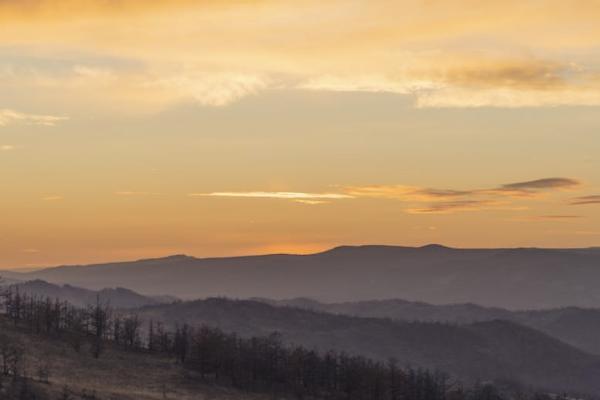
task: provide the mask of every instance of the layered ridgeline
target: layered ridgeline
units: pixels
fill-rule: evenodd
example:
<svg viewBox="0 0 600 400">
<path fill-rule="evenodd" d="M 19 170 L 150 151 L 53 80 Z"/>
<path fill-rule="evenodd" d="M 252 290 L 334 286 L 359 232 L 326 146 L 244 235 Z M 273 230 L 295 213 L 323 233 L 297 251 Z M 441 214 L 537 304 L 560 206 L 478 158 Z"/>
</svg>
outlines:
<svg viewBox="0 0 600 400">
<path fill-rule="evenodd" d="M 170 303 L 177 300 L 175 297 L 166 295 L 156 296 L 145 296 L 131 290 L 122 287 L 110 288 L 104 288 L 100 290 L 91 290 L 66 284 L 62 285 L 49 283 L 42 280 L 36 279 L 36 280 L 21 282 L 14 282 L 0 281 L 0 289 L 10 287 L 14 291 L 18 290 L 21 294 L 33 296 L 40 298 L 49 298 L 53 300 L 57 299 L 81 307 L 95 304 L 98 300 L 115 308 L 135 308 L 147 305 L 151 305 L 165 303 Z"/>
<path fill-rule="evenodd" d="M 277 306 L 285 306 L 329 313 L 362 317 L 392 319 L 402 321 L 439 322 L 457 324 L 467 324 L 497 320 L 509 321 L 533 328 L 591 354 L 600 355 L 600 309 L 588 309 L 573 307 L 528 311 L 513 311 L 500 308 L 490 308 L 468 303 L 460 304 L 439 305 L 395 299 L 337 303 L 322 303 L 312 299 L 302 298 L 279 300 L 256 298 L 255 300 Z M 115 308 L 131 309 L 148 305 L 167 304 L 179 301 L 175 297 L 166 295 L 160 296 L 145 296 L 125 288 L 109 288 L 96 291 L 68 285 L 51 284 L 40 280 L 35 280 L 12 285 L 14 289 L 18 288 L 21 293 L 61 300 L 79 306 L 93 305 L 98 300 Z"/>
<path fill-rule="evenodd" d="M 523 400 L 556 399 L 545 392 L 529 390 L 507 382 L 498 385 L 490 383 L 465 386 L 443 373 L 399 366 L 397 361 L 380 362 L 363 357 L 332 351 L 322 352 L 296 345 L 284 344 L 278 335 L 246 338 L 211 327 L 191 327 L 186 324 L 171 329 L 157 322 L 144 325 L 136 314 L 124 314 L 98 302 L 94 306 L 79 308 L 57 301 L 24 295 L 17 291 L 2 292 L 0 309 L 0 398 L 25 400 L 68 399 L 74 400 L 187 399 L 209 398 L 230 399 L 262 398 L 332 400 L 392 400 L 401 399 L 424 400 L 500 400 L 518 397 Z M 584 387 L 570 394 L 583 393 Z"/>
<path fill-rule="evenodd" d="M 421 302 L 414 302 L 398 299 L 335 303 L 322 303 L 308 298 L 298 298 L 285 300 L 255 299 L 272 305 L 287 306 L 317 311 L 354 316 L 376 318 L 386 318 L 405 321 L 438 322 L 461 324 L 498 320 L 510 321 L 536 329 L 573 346 L 590 353 L 600 355 L 600 309 L 569 307 L 528 311 L 513 311 L 500 308 L 485 307 L 470 303 L 442 305 L 437 305 Z"/>
<path fill-rule="evenodd" d="M 214 298 L 210 299 L 144 307 L 136 311 L 140 318 L 146 321 L 161 321 L 172 328 L 186 322 L 195 326 L 206 324 L 217 327 L 228 332 L 236 332 L 243 336 L 265 335 L 273 331 L 279 332 L 285 343 L 294 343 L 321 350 L 333 349 L 351 354 L 360 354 L 376 360 L 384 361 L 392 357 L 410 365 L 446 371 L 464 382 L 472 383 L 480 381 L 513 382 L 557 392 L 561 391 L 600 394 L 600 357 L 584 352 L 536 330 L 509 321 L 495 320 L 461 325 L 427 322 L 405 322 L 386 319 L 353 317 L 319 312 L 298 308 L 271 305 L 256 301 Z"/>
<path fill-rule="evenodd" d="M 177 256 L 128 262 L 80 266 L 65 266 L 22 274 L 4 273 L 9 278 L 28 280 L 37 278 L 52 282 L 66 283 L 91 289 L 122 286 L 144 294 L 156 295 L 166 293 L 189 299 L 213 296 L 224 296 L 240 298 L 261 297 L 280 299 L 296 297 L 308 297 L 330 302 L 399 298 L 443 304 L 469 302 L 512 309 L 535 309 L 567 306 L 600 307 L 600 249 L 456 249 L 435 245 L 417 248 L 384 246 L 341 247 L 313 255 L 273 255 L 242 257 L 201 259 L 185 256 Z"/>
<path fill-rule="evenodd" d="M 466 383 L 473 384 L 478 381 L 514 382 L 555 392 L 565 391 L 600 394 L 596 378 L 600 371 L 600 359 L 590 353 L 586 347 L 595 347 L 600 330 L 594 328 L 596 310 L 580 310 L 588 320 L 585 325 L 591 328 L 586 331 L 581 324 L 571 326 L 571 339 L 579 333 L 587 336 L 579 350 L 567 344 L 561 336 L 568 327 L 559 316 L 563 310 L 552 310 L 520 313 L 469 305 L 437 306 L 398 300 L 340 304 L 323 304 L 304 299 L 281 301 L 262 300 L 255 301 L 212 298 L 212 299 L 156 305 L 143 306 L 139 308 L 125 308 L 118 314 L 133 317 L 136 329 L 147 332 L 152 320 L 155 331 L 161 326 L 173 331 L 186 324 L 196 327 L 204 325 L 221 328 L 224 332 L 237 333 L 242 337 L 267 336 L 277 330 L 286 345 L 300 344 L 309 349 L 315 348 L 324 352 L 330 349 L 364 356 L 383 362 L 394 356 L 404 365 L 444 370 Z M 78 301 L 86 303 L 85 310 L 92 310 L 97 303 L 104 305 L 112 304 L 110 298 L 98 296 L 98 293 L 114 293 L 114 290 L 91 291 L 68 286 L 61 286 L 35 281 L 11 287 L 11 293 L 42 299 L 49 293 L 62 300 L 76 293 L 84 294 Z M 537 322 L 545 322 L 548 335 L 520 324 Z M 138 302 L 143 296 L 121 288 Z M 368 313 L 391 318 L 365 318 Z M 36 327 L 46 322 L 36 317 Z M 338 314 L 341 312 L 364 316 L 358 317 Z M 453 321 L 452 325 L 432 321 Z M 56 304 L 53 299 L 49 304 L 50 310 Z M 422 322 L 401 321 L 418 319 Z M 35 293 L 36 288 L 45 291 Z"/>
</svg>

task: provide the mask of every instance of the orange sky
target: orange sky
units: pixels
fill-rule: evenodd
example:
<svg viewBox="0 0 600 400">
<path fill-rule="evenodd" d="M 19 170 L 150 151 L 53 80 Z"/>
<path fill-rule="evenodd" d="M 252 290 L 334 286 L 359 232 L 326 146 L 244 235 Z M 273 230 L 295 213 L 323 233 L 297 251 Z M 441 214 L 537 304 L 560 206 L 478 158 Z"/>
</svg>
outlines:
<svg viewBox="0 0 600 400">
<path fill-rule="evenodd" d="M 205 256 L 276 252 L 312 252 L 340 244 L 372 243 L 414 245 L 435 242 L 464 247 L 531 246 L 591 246 L 600 244 L 600 24 L 600 3 L 552 1 L 286 1 L 0 0 L 0 168 L 2 179 L 0 206 L 0 267 L 7 268 L 151 257 L 177 253 Z"/>
</svg>

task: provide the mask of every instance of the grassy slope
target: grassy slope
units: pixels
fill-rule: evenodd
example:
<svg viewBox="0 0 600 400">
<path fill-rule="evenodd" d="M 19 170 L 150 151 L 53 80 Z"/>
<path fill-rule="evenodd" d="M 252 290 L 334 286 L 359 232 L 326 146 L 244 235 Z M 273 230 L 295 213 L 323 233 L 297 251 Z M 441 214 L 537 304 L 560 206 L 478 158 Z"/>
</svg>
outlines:
<svg viewBox="0 0 600 400">
<path fill-rule="evenodd" d="M 168 358 L 143 354 L 124 352 L 108 346 L 100 359 L 94 359 L 85 345 L 78 354 L 69 344 L 61 341 L 28 334 L 12 326 L 0 318 L 0 331 L 21 342 L 26 351 L 26 367 L 29 375 L 35 378 L 38 366 L 49 362 L 50 370 L 49 384 L 36 384 L 50 394 L 51 398 L 57 398 L 66 384 L 76 395 L 85 389 L 88 393 L 95 391 L 99 399 L 126 400 L 176 399 L 180 400 L 193 399 L 221 399 L 225 400 L 260 399 L 261 397 L 238 392 L 234 390 L 207 385 L 193 384 L 185 380 L 183 369 Z"/>
</svg>

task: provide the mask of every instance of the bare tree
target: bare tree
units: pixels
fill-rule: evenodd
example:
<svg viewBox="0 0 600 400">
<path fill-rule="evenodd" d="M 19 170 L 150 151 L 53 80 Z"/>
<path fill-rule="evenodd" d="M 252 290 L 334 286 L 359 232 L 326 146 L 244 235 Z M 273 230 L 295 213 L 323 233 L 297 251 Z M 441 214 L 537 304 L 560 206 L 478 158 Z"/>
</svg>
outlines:
<svg viewBox="0 0 600 400">
<path fill-rule="evenodd" d="M 95 305 L 90 307 L 89 312 L 92 333 L 94 338 L 93 342 L 92 351 L 94 358 L 99 358 L 104 348 L 104 341 L 107 335 L 109 321 L 110 319 L 110 309 L 108 305 L 101 302 L 99 295 L 97 295 Z"/>
</svg>

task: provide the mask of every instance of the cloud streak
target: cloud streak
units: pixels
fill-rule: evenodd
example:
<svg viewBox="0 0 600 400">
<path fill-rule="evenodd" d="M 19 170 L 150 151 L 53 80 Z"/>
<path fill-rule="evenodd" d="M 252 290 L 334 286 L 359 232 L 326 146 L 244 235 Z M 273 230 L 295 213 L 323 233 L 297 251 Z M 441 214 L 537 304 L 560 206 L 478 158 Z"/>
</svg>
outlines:
<svg viewBox="0 0 600 400">
<path fill-rule="evenodd" d="M 465 190 L 427 188 L 399 185 L 378 185 L 345 187 L 344 192 L 359 198 L 371 198 L 392 199 L 415 203 L 430 203 L 424 206 L 409 208 L 405 211 L 414 214 L 446 214 L 455 212 L 483 210 L 493 208 L 502 208 L 523 209 L 509 206 L 506 199 L 525 199 L 535 197 L 541 194 L 554 191 L 573 190 L 582 184 L 577 179 L 558 177 L 540 179 L 503 184 L 494 188 Z M 590 201 L 595 199 L 582 199 Z"/>
<path fill-rule="evenodd" d="M 505 184 L 493 189 L 489 190 L 490 193 L 502 194 L 519 197 L 527 197 L 532 196 L 544 191 L 559 190 L 566 190 L 573 189 L 581 185 L 580 181 L 570 178 L 554 177 L 552 178 L 546 178 L 529 181 L 520 182 Z"/>
<path fill-rule="evenodd" d="M 456 201 L 446 201 L 435 203 L 425 207 L 415 208 L 410 208 L 405 210 L 410 214 L 447 214 L 464 211 L 480 211 L 498 207 L 503 205 L 503 203 L 489 200 L 458 200 Z"/>
<path fill-rule="evenodd" d="M 494 188 L 465 190 L 428 188 L 404 185 L 373 185 L 341 187 L 337 193 L 279 192 L 258 191 L 232 192 L 192 193 L 187 196 L 194 197 L 253 198 L 258 199 L 282 199 L 310 205 L 317 205 L 343 199 L 371 199 L 394 200 L 415 205 L 404 209 L 409 214 L 446 214 L 467 211 L 477 211 L 493 209 L 522 210 L 528 207 L 512 205 L 510 200 L 517 199 L 529 199 L 541 193 L 575 188 L 581 185 L 580 181 L 570 178 L 552 177 L 547 178 L 503 184 Z M 568 216 L 546 216 L 550 218 L 565 218 Z M 586 201 L 600 200 L 591 198 L 581 198 Z"/>
<path fill-rule="evenodd" d="M 358 197 L 365 197 L 384 198 L 419 201 L 432 201 L 471 196 L 487 195 L 525 197 L 531 196 L 544 191 L 563 190 L 572 189 L 582 185 L 579 181 L 571 178 L 553 177 L 527 181 L 503 184 L 495 188 L 466 190 L 430 188 L 424 188 L 412 186 L 394 185 L 349 186 L 344 189 L 345 192 Z"/>
<path fill-rule="evenodd" d="M 300 200 L 318 200 L 322 199 L 329 200 L 347 199 L 354 198 L 352 195 L 340 193 L 316 193 L 294 192 L 273 192 L 251 191 L 249 192 L 223 192 L 201 193 L 192 193 L 188 195 L 191 197 L 218 197 L 241 198 L 252 198 L 275 199 Z"/>
<path fill-rule="evenodd" d="M 588 195 L 586 196 L 582 196 L 574 198 L 570 203 L 572 205 L 585 205 L 596 204 L 600 204 L 600 195 Z"/>
<path fill-rule="evenodd" d="M 0 126 L 5 126 L 16 123 L 22 123 L 34 125 L 49 126 L 54 126 L 59 122 L 67 120 L 69 118 L 62 116 L 43 115 L 29 114 L 20 112 L 10 109 L 0 109 Z"/>
<path fill-rule="evenodd" d="M 547 189 L 564 188 L 568 188 L 580 185 L 580 182 L 574 179 L 566 178 L 546 178 L 535 180 L 522 182 L 512 183 L 502 185 L 502 188 L 509 190 L 528 190 Z"/>
</svg>

